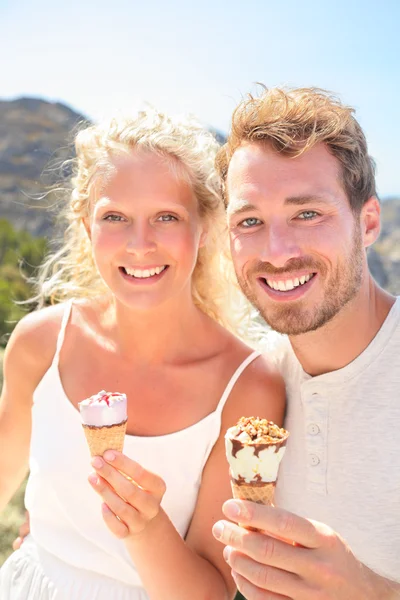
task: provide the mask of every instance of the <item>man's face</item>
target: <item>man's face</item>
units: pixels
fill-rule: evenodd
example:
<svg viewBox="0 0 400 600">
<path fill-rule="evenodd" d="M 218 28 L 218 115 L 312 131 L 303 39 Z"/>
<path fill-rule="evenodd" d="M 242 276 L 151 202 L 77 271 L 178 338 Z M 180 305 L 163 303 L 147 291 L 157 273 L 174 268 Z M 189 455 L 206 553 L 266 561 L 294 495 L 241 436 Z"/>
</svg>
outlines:
<svg viewBox="0 0 400 600">
<path fill-rule="evenodd" d="M 361 286 L 366 268 L 366 259 L 360 221 L 352 212 L 340 179 L 339 164 L 323 144 L 316 145 L 297 158 L 286 157 L 261 144 L 245 144 L 233 154 L 227 177 L 228 208 L 231 248 L 237 276 L 243 292 L 257 308 L 266 322 L 275 330 L 293 336 L 315 330 L 329 321 L 349 302 L 355 297 Z"/>
</svg>

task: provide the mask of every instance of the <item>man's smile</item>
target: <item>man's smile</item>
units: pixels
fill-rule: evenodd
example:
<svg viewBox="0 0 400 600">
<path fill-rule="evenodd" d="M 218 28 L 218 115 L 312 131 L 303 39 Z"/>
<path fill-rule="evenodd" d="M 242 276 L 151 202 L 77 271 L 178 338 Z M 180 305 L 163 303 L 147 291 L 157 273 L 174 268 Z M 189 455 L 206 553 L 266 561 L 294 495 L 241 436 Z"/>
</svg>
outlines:
<svg viewBox="0 0 400 600">
<path fill-rule="evenodd" d="M 279 276 L 280 277 L 275 279 L 259 276 L 257 279 L 258 283 L 271 299 L 277 301 L 296 300 L 304 296 L 313 285 L 317 278 L 317 273 L 309 273 L 294 277 L 292 275 L 291 278 Z"/>
</svg>

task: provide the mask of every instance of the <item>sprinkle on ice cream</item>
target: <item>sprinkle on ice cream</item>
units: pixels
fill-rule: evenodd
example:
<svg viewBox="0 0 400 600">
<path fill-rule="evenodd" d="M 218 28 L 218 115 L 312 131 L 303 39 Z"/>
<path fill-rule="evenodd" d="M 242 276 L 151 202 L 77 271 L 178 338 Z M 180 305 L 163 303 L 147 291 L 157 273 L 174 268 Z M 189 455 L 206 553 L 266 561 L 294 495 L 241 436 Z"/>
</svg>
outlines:
<svg viewBox="0 0 400 600">
<path fill-rule="evenodd" d="M 278 474 L 279 465 L 285 451 L 285 446 L 289 433 L 284 429 L 279 427 L 272 422 L 258 417 L 242 417 L 236 425 L 228 430 L 225 437 L 227 458 L 230 466 L 232 478 L 238 483 L 245 483 L 260 484 L 264 482 L 275 482 Z"/>
<path fill-rule="evenodd" d="M 121 423 L 127 420 L 127 398 L 125 394 L 117 392 L 107 392 L 103 390 L 98 393 L 86 399 L 79 403 L 80 412 L 83 424 L 95 427 L 100 427 L 109 426 Z"/>
</svg>

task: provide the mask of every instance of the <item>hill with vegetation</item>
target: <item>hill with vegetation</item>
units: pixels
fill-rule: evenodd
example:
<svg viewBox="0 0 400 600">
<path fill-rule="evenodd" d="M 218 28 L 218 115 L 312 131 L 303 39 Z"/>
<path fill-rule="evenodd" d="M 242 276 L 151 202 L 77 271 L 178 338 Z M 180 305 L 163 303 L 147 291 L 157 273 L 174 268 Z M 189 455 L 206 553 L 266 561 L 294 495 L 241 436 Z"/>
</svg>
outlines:
<svg viewBox="0 0 400 600">
<path fill-rule="evenodd" d="M 16 230 L 27 231 L 35 237 L 46 237 L 50 240 L 54 235 L 54 209 L 59 201 L 59 197 L 52 187 L 68 178 L 70 171 L 67 160 L 73 157 L 72 137 L 80 125 L 88 122 L 85 116 L 74 111 L 66 105 L 33 98 L 21 98 L 9 101 L 0 101 L 0 215 L 11 223 Z M 384 199 L 382 203 L 383 224 L 380 239 L 369 252 L 369 259 L 372 272 L 377 281 L 386 289 L 396 294 L 400 294 L 400 197 Z M 221 132 L 213 131 L 219 141 L 224 142 Z"/>
</svg>

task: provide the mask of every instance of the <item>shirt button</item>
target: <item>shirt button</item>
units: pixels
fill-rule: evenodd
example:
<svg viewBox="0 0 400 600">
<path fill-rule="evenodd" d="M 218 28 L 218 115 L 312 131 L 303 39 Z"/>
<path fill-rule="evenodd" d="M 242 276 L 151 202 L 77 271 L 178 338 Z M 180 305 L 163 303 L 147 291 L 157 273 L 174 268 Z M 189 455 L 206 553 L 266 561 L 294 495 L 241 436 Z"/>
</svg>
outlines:
<svg viewBox="0 0 400 600">
<path fill-rule="evenodd" d="M 320 428 L 316 423 L 312 423 L 308 425 L 307 430 L 310 435 L 317 435 L 319 432 L 320 434 Z"/>
<path fill-rule="evenodd" d="M 310 465 L 313 466 L 317 466 L 320 462 L 320 460 L 318 456 L 314 454 L 310 454 L 309 457 Z"/>
</svg>

